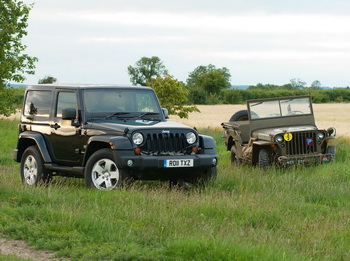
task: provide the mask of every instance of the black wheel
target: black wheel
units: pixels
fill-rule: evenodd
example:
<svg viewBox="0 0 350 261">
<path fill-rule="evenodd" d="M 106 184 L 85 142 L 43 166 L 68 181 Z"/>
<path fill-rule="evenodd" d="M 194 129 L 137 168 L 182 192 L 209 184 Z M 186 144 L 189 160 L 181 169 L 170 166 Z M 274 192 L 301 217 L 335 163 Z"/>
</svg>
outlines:
<svg viewBox="0 0 350 261">
<path fill-rule="evenodd" d="M 236 145 L 232 145 L 231 150 L 231 163 L 232 165 L 236 165 L 242 162 L 240 160 L 237 156 L 237 150 Z"/>
<path fill-rule="evenodd" d="M 232 115 L 229 121 L 244 121 L 248 120 L 248 111 L 246 110 L 242 110 L 238 111 Z"/>
<path fill-rule="evenodd" d="M 327 154 L 330 154 L 331 155 L 331 159 L 329 160 L 334 161 L 336 158 L 336 148 L 333 146 L 328 146 L 327 149 Z"/>
<path fill-rule="evenodd" d="M 268 151 L 264 149 L 261 149 L 259 152 L 258 163 L 259 167 L 263 169 L 267 168 L 270 164 L 270 159 Z"/>
<path fill-rule="evenodd" d="M 113 156 L 111 149 L 101 149 L 92 154 L 88 161 L 86 165 L 84 174 L 85 182 L 86 186 L 90 188 L 95 188 L 101 190 L 111 190 L 118 187 L 121 187 L 129 177 L 126 171 L 118 168 L 118 167 L 114 161 Z"/>
<path fill-rule="evenodd" d="M 41 182 L 47 182 L 49 178 L 48 179 L 49 175 L 44 165 L 42 157 L 37 147 L 35 146 L 29 146 L 25 151 L 22 157 L 21 161 L 21 165 L 20 169 L 22 182 L 27 185 L 32 186 L 38 185 Z"/>
</svg>

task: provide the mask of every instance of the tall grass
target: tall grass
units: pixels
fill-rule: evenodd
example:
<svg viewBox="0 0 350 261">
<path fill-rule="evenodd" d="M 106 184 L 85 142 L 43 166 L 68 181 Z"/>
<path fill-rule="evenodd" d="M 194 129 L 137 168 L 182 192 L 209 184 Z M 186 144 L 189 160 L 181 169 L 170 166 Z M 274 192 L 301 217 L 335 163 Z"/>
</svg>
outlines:
<svg viewBox="0 0 350 261">
<path fill-rule="evenodd" d="M 182 190 L 178 189 L 169 189 L 166 183 L 139 182 L 130 188 L 106 192 L 85 189 L 82 179 L 57 178 L 47 187 L 28 187 L 21 185 L 18 166 L 11 162 L 12 150 L 16 141 L 16 126 L 14 122 L 0 121 L 0 134 L 7 133 L 9 144 L 1 148 L 0 185 L 0 231 L 7 237 L 22 239 L 37 248 L 56 252 L 58 256 L 67 256 L 78 260 L 308 260 L 313 259 L 350 260 L 350 188 L 349 167 L 350 143 L 345 139 L 339 139 L 336 143 L 338 150 L 338 161 L 331 164 L 307 168 L 295 168 L 281 171 L 273 168 L 264 171 L 248 166 L 230 167 L 229 153 L 225 151 L 221 131 L 203 130 L 202 133 L 214 136 L 217 141 L 219 158 L 218 177 L 215 183 L 203 189 Z"/>
</svg>

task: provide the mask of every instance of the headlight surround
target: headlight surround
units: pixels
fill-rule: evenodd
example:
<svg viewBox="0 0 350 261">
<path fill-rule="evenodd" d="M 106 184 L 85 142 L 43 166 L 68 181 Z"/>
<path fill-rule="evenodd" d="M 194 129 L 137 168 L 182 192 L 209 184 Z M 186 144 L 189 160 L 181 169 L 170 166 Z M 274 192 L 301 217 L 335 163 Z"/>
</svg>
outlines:
<svg viewBox="0 0 350 261">
<path fill-rule="evenodd" d="M 274 142 L 281 143 L 285 140 L 284 139 L 282 135 L 276 135 L 274 139 L 276 141 Z"/>
<path fill-rule="evenodd" d="M 132 140 L 135 145 L 139 145 L 143 143 L 144 138 L 142 134 L 138 132 L 134 133 L 132 136 Z"/>
<path fill-rule="evenodd" d="M 318 132 L 316 136 L 317 136 L 317 139 L 321 140 L 325 138 L 325 134 L 322 132 Z"/>
<path fill-rule="evenodd" d="M 187 142 L 190 144 L 194 144 L 196 142 L 197 138 L 195 133 L 193 132 L 188 132 L 186 135 Z"/>
</svg>

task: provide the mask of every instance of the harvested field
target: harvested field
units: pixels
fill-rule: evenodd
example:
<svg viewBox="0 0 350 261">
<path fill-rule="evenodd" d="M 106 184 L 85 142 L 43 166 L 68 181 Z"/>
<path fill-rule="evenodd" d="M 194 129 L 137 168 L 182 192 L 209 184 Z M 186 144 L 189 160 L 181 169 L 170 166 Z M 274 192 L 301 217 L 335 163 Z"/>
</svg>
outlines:
<svg viewBox="0 0 350 261">
<path fill-rule="evenodd" d="M 246 109 L 246 105 L 197 105 L 201 113 L 192 113 L 189 115 L 189 119 L 181 119 L 176 116 L 170 116 L 170 120 L 182 123 L 188 125 L 192 127 L 201 128 L 208 128 L 206 127 L 217 129 L 221 128 L 220 124 L 223 122 L 228 121 L 232 114 L 240 110 Z M 337 136 L 346 136 L 350 137 L 350 116 L 348 112 L 350 113 L 350 104 L 341 104 L 313 104 L 316 123 L 319 128 L 324 128 L 335 127 L 337 131 Z"/>
</svg>

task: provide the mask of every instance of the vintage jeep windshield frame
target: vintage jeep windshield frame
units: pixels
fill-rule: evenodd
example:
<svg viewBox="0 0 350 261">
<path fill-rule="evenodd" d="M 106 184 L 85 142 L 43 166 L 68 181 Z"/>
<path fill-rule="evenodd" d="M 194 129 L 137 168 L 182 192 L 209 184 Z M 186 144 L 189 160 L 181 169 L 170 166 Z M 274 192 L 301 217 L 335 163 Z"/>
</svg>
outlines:
<svg viewBox="0 0 350 261">
<path fill-rule="evenodd" d="M 270 99 L 250 100 L 247 101 L 247 106 L 248 110 L 250 130 L 253 131 L 260 129 L 289 126 L 291 127 L 296 126 L 316 126 L 313 112 L 312 101 L 310 96 L 291 96 L 293 97 L 274 98 Z"/>
<path fill-rule="evenodd" d="M 256 100 L 252 101 L 248 101 L 248 105 L 250 117 L 251 120 L 263 119 L 264 118 L 287 117 L 298 115 L 308 114 L 312 114 L 312 109 L 310 97 L 290 97 L 285 99 L 271 100 L 266 100 L 260 101 Z"/>
</svg>

